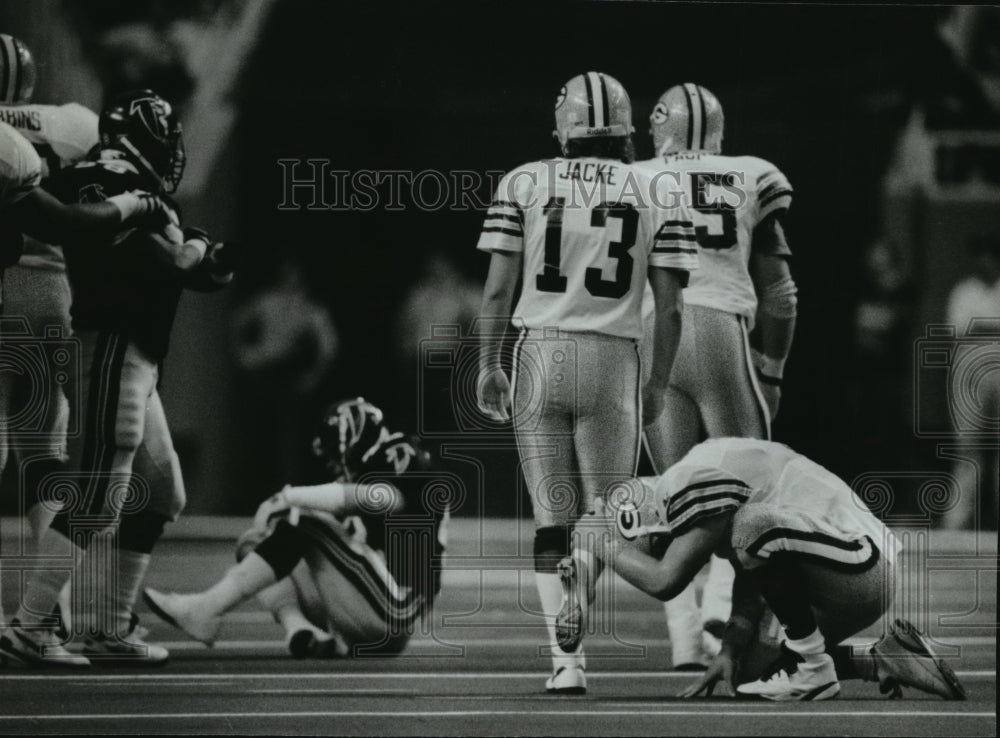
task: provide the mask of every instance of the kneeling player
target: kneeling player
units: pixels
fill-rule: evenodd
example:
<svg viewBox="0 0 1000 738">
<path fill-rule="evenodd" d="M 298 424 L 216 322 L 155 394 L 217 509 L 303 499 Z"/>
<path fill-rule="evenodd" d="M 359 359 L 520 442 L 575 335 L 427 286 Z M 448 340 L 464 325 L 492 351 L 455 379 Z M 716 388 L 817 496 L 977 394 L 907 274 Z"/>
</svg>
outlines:
<svg viewBox="0 0 1000 738">
<path fill-rule="evenodd" d="M 879 682 L 883 692 L 899 693 L 899 685 L 914 687 L 950 699 L 964 699 L 965 693 L 951 669 L 935 656 L 928 643 L 914 627 L 901 619 L 863 655 L 854 658 L 851 647 L 836 645 L 879 620 L 892 602 L 894 574 L 901 544 L 836 475 L 781 444 L 750 439 L 723 438 L 701 443 L 659 478 L 612 496 L 604 510 L 614 515 L 620 536 L 581 536 L 583 546 L 559 564 L 566 597 L 556 626 L 563 649 L 575 647 L 581 637 L 586 609 L 581 607 L 583 591 L 590 589 L 588 560 L 599 556 L 630 584 L 662 600 L 670 600 L 688 585 L 713 552 L 729 558 L 737 572 L 733 590 L 733 610 L 725 631 L 723 650 L 701 680 L 682 694 L 688 696 L 710 691 L 721 678 L 733 682 L 736 659 L 752 644 L 765 601 L 783 626 L 786 636 L 779 658 L 756 679 L 737 687 L 738 694 L 780 701 L 829 699 L 840 693 L 839 679 L 856 678 Z M 670 541 L 660 559 L 633 545 L 624 545 L 623 539 L 644 540 L 655 534 L 665 534 Z M 599 525 L 611 524 L 599 509 L 594 518 Z"/>
<path fill-rule="evenodd" d="M 419 446 L 417 439 L 389 431 L 378 408 L 360 398 L 337 403 L 323 419 L 313 450 L 325 459 L 337 482 L 307 487 L 288 487 L 260 506 L 252 529 L 241 537 L 237 552 L 238 562 L 211 588 L 196 594 L 166 594 L 146 588 L 143 599 L 159 616 L 210 646 L 219 631 L 223 614 L 254 594 L 284 628 L 291 653 L 297 657 L 397 654 L 405 647 L 417 618 L 427 613 L 440 588 L 440 564 L 449 505 L 435 494 L 441 482 L 430 470 L 430 455 Z"/>
</svg>

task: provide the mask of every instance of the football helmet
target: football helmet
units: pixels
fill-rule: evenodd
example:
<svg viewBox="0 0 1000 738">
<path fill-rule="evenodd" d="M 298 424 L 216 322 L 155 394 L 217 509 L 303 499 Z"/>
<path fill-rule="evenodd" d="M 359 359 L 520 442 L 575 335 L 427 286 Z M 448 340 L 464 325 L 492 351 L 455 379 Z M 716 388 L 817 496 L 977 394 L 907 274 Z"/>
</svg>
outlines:
<svg viewBox="0 0 1000 738">
<path fill-rule="evenodd" d="M 26 45 L 18 39 L 7 34 L 0 34 L 0 104 L 15 105 L 30 103 L 33 93 L 36 80 L 36 67 L 32 54 Z"/>
<path fill-rule="evenodd" d="M 553 134 L 563 148 L 569 139 L 605 137 L 624 137 L 633 133 L 631 101 L 623 86 L 611 76 L 596 72 L 588 72 L 571 78 L 561 89 L 555 104 L 555 130 Z"/>
<path fill-rule="evenodd" d="M 181 125 L 169 103 L 149 89 L 125 92 L 117 96 L 102 110 L 99 121 L 99 134 L 101 147 L 122 152 L 141 172 L 154 180 L 162 192 L 173 193 L 181 181 L 186 161 Z"/>
<path fill-rule="evenodd" d="M 705 151 L 717 154 L 721 152 L 724 127 L 724 117 L 722 107 L 715 95 L 703 87 L 691 82 L 669 88 L 659 99 L 650 117 L 650 131 L 658 155 L 689 150 Z"/>
<path fill-rule="evenodd" d="M 352 482 L 360 472 L 369 452 L 390 434 L 384 423 L 383 413 L 378 407 L 361 397 L 336 402 L 327 411 L 320 422 L 318 430 L 313 442 L 313 453 L 324 461 L 329 472 L 337 478 L 343 477 Z"/>
</svg>

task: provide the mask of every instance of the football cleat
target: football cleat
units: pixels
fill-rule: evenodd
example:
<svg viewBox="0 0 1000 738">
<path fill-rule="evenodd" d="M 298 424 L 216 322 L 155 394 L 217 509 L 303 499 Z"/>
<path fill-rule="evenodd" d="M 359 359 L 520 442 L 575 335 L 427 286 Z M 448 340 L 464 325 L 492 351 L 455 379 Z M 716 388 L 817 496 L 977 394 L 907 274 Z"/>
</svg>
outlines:
<svg viewBox="0 0 1000 738">
<path fill-rule="evenodd" d="M 580 594 L 580 580 L 578 566 L 582 566 L 572 556 L 566 556 L 558 563 L 557 570 L 563 590 L 563 602 L 555 620 L 556 642 L 565 653 L 575 653 L 583 640 L 585 628 L 585 611 Z"/>
<path fill-rule="evenodd" d="M 560 666 L 546 682 L 546 692 L 550 694 L 571 695 L 581 695 L 586 693 L 586 678 L 585 669 L 580 665 L 575 666 Z"/>
<path fill-rule="evenodd" d="M 63 642 L 56 634 L 54 629 L 50 627 L 25 628 L 14 617 L 9 627 L 5 629 L 0 637 L 0 654 L 4 661 L 31 666 L 51 666 L 75 668 L 85 668 L 90 666 L 90 661 L 85 657 L 70 652 L 64 648 Z"/>
<path fill-rule="evenodd" d="M 721 105 L 716 97 L 704 87 L 691 83 L 686 83 L 669 88 L 659 99 L 650 117 L 650 131 L 658 155 L 690 150 L 705 151 L 717 154 L 721 152 L 724 127 L 724 117 Z"/>
<path fill-rule="evenodd" d="M 146 629 L 137 627 L 138 619 L 133 615 L 129 632 L 124 638 L 116 639 L 104 637 L 89 637 L 85 640 L 83 652 L 93 663 L 118 665 L 157 666 L 166 664 L 169 659 L 169 651 L 162 646 L 146 643 L 143 639 L 146 634 Z"/>
<path fill-rule="evenodd" d="M 588 138 L 621 137 L 629 136 L 633 132 L 631 103 L 628 95 L 621 83 L 609 75 L 595 72 L 588 72 L 571 78 L 561 89 L 555 105 L 555 119 L 556 129 L 553 134 L 563 148 L 570 139 Z"/>
<path fill-rule="evenodd" d="M 222 622 L 220 617 L 204 615 L 197 595 L 169 594 L 159 592 L 151 588 L 144 588 L 143 593 L 143 600 L 157 616 L 186 633 L 191 637 L 211 647 L 214 643 Z"/>
<path fill-rule="evenodd" d="M 841 691 L 833 660 L 828 654 L 812 655 L 808 659 L 790 650 L 783 643 L 781 656 L 767 668 L 758 680 L 737 686 L 737 695 L 761 698 L 775 701 L 817 701 L 835 698 Z"/>
<path fill-rule="evenodd" d="M 321 659 L 346 657 L 348 653 L 348 646 L 336 636 L 305 628 L 294 632 L 289 640 L 288 647 L 292 656 L 299 659 L 310 658 L 316 658 Z"/>
<path fill-rule="evenodd" d="M 875 662 L 880 688 L 883 694 L 888 693 L 899 697 L 899 685 L 911 687 L 951 700 L 966 700 L 966 692 L 952 669 L 940 658 L 936 656 L 927 640 L 914 625 L 903 619 L 896 619 L 886 635 L 874 644 L 869 651 Z"/>
</svg>

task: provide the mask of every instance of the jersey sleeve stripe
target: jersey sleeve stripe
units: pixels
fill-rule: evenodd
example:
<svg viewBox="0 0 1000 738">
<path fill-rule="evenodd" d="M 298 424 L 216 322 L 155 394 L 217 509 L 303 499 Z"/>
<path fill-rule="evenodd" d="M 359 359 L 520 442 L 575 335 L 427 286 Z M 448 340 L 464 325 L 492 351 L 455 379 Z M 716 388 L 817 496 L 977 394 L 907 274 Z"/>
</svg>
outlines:
<svg viewBox="0 0 1000 738">
<path fill-rule="evenodd" d="M 650 253 L 659 254 L 697 254 L 698 252 L 697 248 L 674 247 L 666 246 L 654 246 Z"/>
<path fill-rule="evenodd" d="M 718 478 L 690 484 L 683 488 L 677 493 L 671 497 L 668 507 L 672 508 L 676 505 L 683 504 L 686 499 L 692 497 L 697 491 L 719 487 L 720 489 L 737 488 L 742 489 L 745 493 L 746 497 L 749 497 L 750 487 L 741 480 L 734 478 Z"/>
<path fill-rule="evenodd" d="M 668 519 L 667 524 L 671 532 L 676 534 L 705 519 L 726 513 L 738 511 L 743 501 L 734 497 L 720 497 L 712 500 L 701 501 L 685 510 L 682 514 Z"/>
<path fill-rule="evenodd" d="M 518 216 L 490 211 L 487 213 L 486 220 L 503 220 L 518 224 L 520 227 L 521 220 Z"/>
<path fill-rule="evenodd" d="M 683 233 L 679 232 L 663 233 L 656 233 L 654 237 L 654 241 L 681 241 L 696 242 L 698 237 L 693 233 Z"/>
<path fill-rule="evenodd" d="M 788 189 L 779 189 L 763 197 L 760 201 L 760 205 L 762 208 L 780 198 L 785 197 L 791 198 L 792 194 L 792 191 Z"/>
<path fill-rule="evenodd" d="M 484 226 L 481 233 L 500 233 L 516 237 L 520 237 L 524 234 L 519 230 L 514 230 L 499 226 Z"/>
<path fill-rule="evenodd" d="M 666 514 L 668 521 L 682 517 L 690 509 L 705 504 L 710 504 L 719 500 L 733 500 L 742 505 L 749 497 L 749 491 L 744 487 L 729 485 L 714 485 L 705 490 L 712 490 L 696 495 L 692 495 L 678 503 L 678 497 L 674 497 L 670 502 Z"/>
<path fill-rule="evenodd" d="M 13 68 L 11 62 L 11 53 L 8 47 L 6 38 L 0 39 L 0 68 L 4 72 L 0 81 L 0 99 L 7 100 Z"/>
</svg>

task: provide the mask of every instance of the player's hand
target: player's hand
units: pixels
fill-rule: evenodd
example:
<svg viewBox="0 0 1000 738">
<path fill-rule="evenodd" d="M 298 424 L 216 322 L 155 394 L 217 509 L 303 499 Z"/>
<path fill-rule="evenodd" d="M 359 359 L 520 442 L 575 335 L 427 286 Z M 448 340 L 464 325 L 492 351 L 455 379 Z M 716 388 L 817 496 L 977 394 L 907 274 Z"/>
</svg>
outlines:
<svg viewBox="0 0 1000 738">
<path fill-rule="evenodd" d="M 273 516 L 288 510 L 290 511 L 289 520 L 292 525 L 296 525 L 298 521 L 298 508 L 293 507 L 289 502 L 283 491 L 289 487 L 286 486 L 283 490 L 273 495 L 262 503 L 258 508 L 254 518 L 254 527 L 260 529 L 267 529 L 270 520 Z"/>
<path fill-rule="evenodd" d="M 481 411 L 488 417 L 492 419 L 505 421 L 510 419 L 509 408 L 511 404 L 511 390 L 510 383 L 504 371 L 498 367 L 482 372 L 479 377 L 478 388 L 478 404 Z"/>
<path fill-rule="evenodd" d="M 643 390 L 643 397 L 642 418 L 644 426 L 650 425 L 658 419 L 665 409 L 666 399 L 666 393 L 665 389 L 648 383 Z"/>
<path fill-rule="evenodd" d="M 722 651 L 715 658 L 708 668 L 697 681 L 679 693 L 678 696 L 682 698 L 689 698 L 697 696 L 704 692 L 704 696 L 711 697 L 717 684 L 721 684 L 723 692 L 728 696 L 735 696 L 735 690 L 734 678 L 735 672 L 735 659 L 725 646 Z"/>
</svg>

